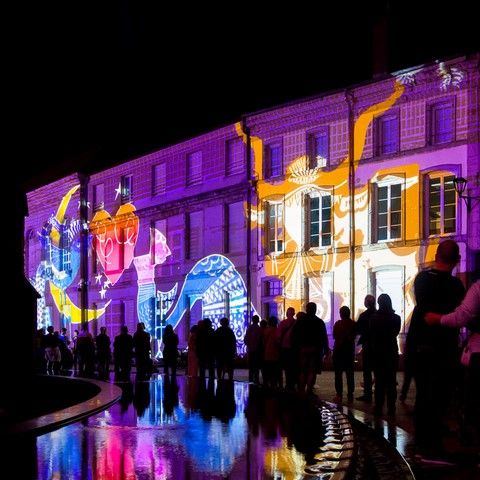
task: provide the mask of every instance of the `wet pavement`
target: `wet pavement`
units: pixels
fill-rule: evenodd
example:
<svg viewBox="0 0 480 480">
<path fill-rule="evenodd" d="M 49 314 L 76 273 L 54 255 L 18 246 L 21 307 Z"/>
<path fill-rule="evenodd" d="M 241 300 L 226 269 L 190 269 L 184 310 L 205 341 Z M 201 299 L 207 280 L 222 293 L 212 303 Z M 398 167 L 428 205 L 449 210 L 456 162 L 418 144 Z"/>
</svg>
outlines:
<svg viewBox="0 0 480 480">
<path fill-rule="evenodd" d="M 218 478 L 261 479 L 279 478 L 288 479 L 302 478 L 309 466 L 316 466 L 309 473 L 309 478 L 340 478 L 345 475 L 326 474 L 318 465 L 320 457 L 328 469 L 333 463 L 341 471 L 349 468 L 351 455 L 345 452 L 353 449 L 352 437 L 342 436 L 342 426 L 348 432 L 348 422 L 340 426 L 334 424 L 339 413 L 318 406 L 317 399 L 269 392 L 240 382 L 211 381 L 179 376 L 170 380 L 158 374 L 149 381 L 119 383 L 123 390 L 121 401 L 106 410 L 81 422 L 73 424 L 37 438 L 37 478 L 102 479 L 214 479 Z M 332 444 L 341 445 L 338 458 L 326 458 Z"/>
<path fill-rule="evenodd" d="M 145 381 L 137 381 L 134 374 L 129 381 L 117 382 L 123 392 L 120 401 L 99 414 L 37 438 L 29 448 L 31 454 L 24 457 L 32 459 L 29 474 L 21 478 L 66 479 L 218 479 L 222 478 L 243 479 L 373 479 L 414 478 L 404 458 L 410 463 L 417 479 L 474 478 L 479 471 L 476 466 L 435 466 L 416 463 L 412 451 L 412 423 L 411 410 L 414 388 L 405 404 L 398 404 L 397 418 L 391 419 L 371 416 L 371 404 L 355 401 L 345 406 L 328 403 L 332 396 L 330 372 L 324 372 L 319 378 L 314 397 L 302 397 L 252 386 L 244 381 L 220 382 L 189 378 L 179 374 L 174 381 L 158 374 Z M 234 377 L 245 381 L 246 371 L 239 370 Z"/>
</svg>

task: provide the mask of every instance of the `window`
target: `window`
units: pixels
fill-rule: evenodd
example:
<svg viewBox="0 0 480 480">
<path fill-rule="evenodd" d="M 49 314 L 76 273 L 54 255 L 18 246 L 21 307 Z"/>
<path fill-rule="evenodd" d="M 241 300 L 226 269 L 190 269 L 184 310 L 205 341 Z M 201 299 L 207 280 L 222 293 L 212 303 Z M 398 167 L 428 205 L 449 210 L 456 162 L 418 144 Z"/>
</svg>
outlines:
<svg viewBox="0 0 480 480">
<path fill-rule="evenodd" d="M 307 196 L 307 244 L 308 248 L 317 247 L 323 247 L 330 246 L 332 242 L 332 197 L 328 194 L 320 195 L 316 194 L 315 196 L 311 195 Z"/>
<path fill-rule="evenodd" d="M 186 242 L 188 245 L 188 252 L 189 256 L 186 258 L 190 258 L 196 260 L 200 259 L 203 255 L 203 242 L 204 232 L 203 211 L 198 211 L 196 212 L 192 212 L 188 215 L 189 219 L 188 221 L 189 233 L 188 237 L 186 237 Z"/>
<path fill-rule="evenodd" d="M 244 154 L 243 141 L 240 137 L 226 141 L 226 167 L 225 172 L 227 176 L 232 175 L 243 173 Z"/>
<path fill-rule="evenodd" d="M 283 203 L 276 203 L 268 202 L 266 210 L 267 224 L 267 249 L 268 253 L 277 253 L 283 251 Z"/>
<path fill-rule="evenodd" d="M 276 278 L 272 278 L 270 279 L 264 279 L 263 282 L 262 307 L 263 319 L 268 320 L 270 316 L 275 316 L 278 318 L 283 318 L 283 301 L 279 301 L 278 297 L 283 297 L 283 283 L 282 279 Z"/>
<path fill-rule="evenodd" d="M 334 312 L 338 312 L 340 299 L 336 298 L 333 288 L 334 283 L 333 272 L 316 272 L 306 277 L 304 286 L 305 292 L 305 303 L 312 302 L 317 305 L 317 310 L 316 315 L 324 321 L 329 334 L 333 334 L 333 326 L 335 318 Z"/>
<path fill-rule="evenodd" d="M 94 211 L 96 211 L 104 209 L 104 184 L 102 183 L 100 184 L 94 185 L 93 193 L 94 199 L 93 206 L 94 204 Z"/>
<path fill-rule="evenodd" d="M 310 168 L 323 168 L 328 166 L 328 152 L 329 148 L 328 139 L 328 127 L 320 131 L 308 134 L 308 145 L 307 145 L 309 160 L 309 164 Z"/>
<path fill-rule="evenodd" d="M 397 265 L 385 265 L 369 270 L 368 283 L 368 291 L 372 293 L 377 299 L 380 294 L 385 293 L 389 295 L 392 301 L 392 305 L 395 312 L 397 314 L 401 317 L 402 323 L 402 330 L 403 332 L 404 321 L 405 287 L 405 273 L 404 269 L 405 267 Z"/>
<path fill-rule="evenodd" d="M 122 176 L 121 181 L 121 204 L 128 203 L 132 200 L 133 188 L 133 176 L 131 175 L 125 175 L 127 176 Z"/>
<path fill-rule="evenodd" d="M 375 233 L 376 241 L 387 241 L 401 239 L 402 233 L 402 187 L 401 183 L 376 184 L 376 195 L 374 195 L 374 201 L 373 208 L 376 209 L 375 216 L 376 224 Z"/>
<path fill-rule="evenodd" d="M 244 251 L 245 247 L 245 237 L 246 233 L 245 226 L 245 215 L 243 201 L 227 204 L 224 207 L 224 253 L 235 253 Z"/>
<path fill-rule="evenodd" d="M 165 194 L 166 188 L 166 163 L 161 163 L 153 166 L 153 185 L 152 192 L 153 196 Z"/>
<path fill-rule="evenodd" d="M 377 155 L 384 155 L 398 152 L 399 148 L 399 119 L 397 114 L 390 115 L 383 115 L 377 120 L 376 127 Z"/>
<path fill-rule="evenodd" d="M 438 173 L 428 175 L 427 179 L 428 225 L 428 235 L 440 235 L 444 234 L 455 233 L 456 229 L 456 194 L 453 179 L 454 181 L 455 175 Z"/>
<path fill-rule="evenodd" d="M 282 147 L 280 142 L 272 144 L 265 146 L 265 178 L 269 178 L 281 176 L 283 173 L 282 150 Z"/>
<path fill-rule="evenodd" d="M 187 185 L 193 185 L 198 184 L 202 182 L 202 151 L 197 151 L 187 155 Z"/>
<path fill-rule="evenodd" d="M 168 247 L 166 242 L 167 232 L 167 219 L 163 219 L 152 222 L 150 232 L 150 244 L 151 264 L 164 263 L 167 257 Z"/>
<path fill-rule="evenodd" d="M 72 273 L 71 272 L 71 253 L 69 233 L 69 222 L 67 221 L 66 225 L 60 228 L 61 236 L 61 256 L 60 261 L 61 261 L 59 270 L 68 274 Z"/>
<path fill-rule="evenodd" d="M 278 279 L 271 279 L 273 280 L 268 280 L 264 281 L 264 296 L 282 296 L 283 294 L 283 284 L 282 280 Z"/>
<path fill-rule="evenodd" d="M 453 100 L 448 100 L 431 105 L 430 110 L 430 143 L 433 145 L 447 143 L 454 140 L 454 109 Z"/>
</svg>

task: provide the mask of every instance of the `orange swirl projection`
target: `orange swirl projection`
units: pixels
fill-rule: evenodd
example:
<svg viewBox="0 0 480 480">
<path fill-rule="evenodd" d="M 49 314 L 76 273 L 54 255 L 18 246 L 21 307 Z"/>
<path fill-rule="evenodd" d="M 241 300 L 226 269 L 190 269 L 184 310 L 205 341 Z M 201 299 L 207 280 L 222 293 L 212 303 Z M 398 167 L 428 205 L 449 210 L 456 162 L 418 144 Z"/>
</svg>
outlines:
<svg viewBox="0 0 480 480">
<path fill-rule="evenodd" d="M 370 183 L 384 180 L 393 177 L 402 179 L 402 195 L 404 204 L 419 208 L 419 181 L 420 167 L 416 162 L 405 166 L 402 162 L 392 166 L 391 162 L 363 165 L 361 161 L 365 146 L 368 129 L 374 119 L 391 109 L 404 93 L 405 86 L 395 80 L 392 93 L 386 99 L 367 108 L 354 122 L 353 137 L 353 160 L 349 154 L 330 171 L 310 167 L 307 155 L 296 158 L 287 165 L 285 178 L 277 181 L 263 180 L 263 140 L 254 136 L 250 138 L 253 155 L 253 168 L 259 205 L 252 205 L 252 229 L 257 229 L 262 240 L 258 247 L 266 249 L 266 238 L 264 213 L 266 201 L 283 202 L 284 207 L 283 242 L 283 251 L 265 256 L 263 276 L 274 276 L 283 279 L 284 298 L 290 305 L 300 310 L 305 296 L 303 282 L 307 279 L 324 273 L 335 272 L 336 278 L 334 291 L 337 303 L 349 303 L 349 239 L 351 201 L 348 180 L 349 165 L 352 160 L 354 171 L 368 180 L 358 181 L 353 197 L 356 226 L 355 231 L 355 270 L 365 272 L 375 266 L 384 265 L 399 265 L 397 258 L 402 257 L 401 264 L 407 267 L 403 286 L 406 293 L 405 312 L 412 312 L 413 303 L 409 290 L 419 263 L 433 260 L 434 247 L 408 246 L 408 242 L 420 238 L 418 215 L 403 215 L 402 223 L 404 244 L 400 245 L 386 242 L 374 251 L 364 248 L 368 243 L 367 237 L 371 224 L 369 189 Z M 319 250 L 314 248 L 305 249 L 302 235 L 304 218 L 302 211 L 306 195 L 314 192 L 332 194 L 332 217 L 333 221 L 332 244 Z M 367 281 L 357 285 L 356 302 L 360 306 L 367 291 Z M 236 126 L 237 134 L 246 142 L 246 136 L 238 122 Z M 316 302 L 322 304 L 322 298 L 317 298 Z M 320 305 L 319 311 L 326 310 Z"/>
</svg>

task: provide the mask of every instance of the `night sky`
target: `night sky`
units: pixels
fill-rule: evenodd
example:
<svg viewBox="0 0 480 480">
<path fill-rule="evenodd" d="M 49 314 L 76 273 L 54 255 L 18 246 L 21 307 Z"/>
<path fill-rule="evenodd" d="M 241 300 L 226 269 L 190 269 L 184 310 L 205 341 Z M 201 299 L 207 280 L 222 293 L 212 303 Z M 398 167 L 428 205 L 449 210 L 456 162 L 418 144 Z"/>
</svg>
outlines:
<svg viewBox="0 0 480 480">
<path fill-rule="evenodd" d="M 277 2 L 269 11 L 260 11 L 243 2 L 229 3 L 226 9 L 181 6 L 175 10 L 166 10 L 165 2 L 98 0 L 94 2 L 40 2 L 36 5 L 17 6 L 11 18 L 13 26 L 9 46 L 6 93 L 9 101 L 7 136 L 12 143 L 11 163 L 18 171 L 17 180 L 28 190 L 76 171 L 93 172 L 238 120 L 239 115 L 371 79 L 372 73 L 372 27 L 382 14 L 388 21 L 389 71 L 480 50 L 478 20 L 471 1 L 455 1 L 451 10 L 437 2 L 403 1 L 356 2 L 364 5 L 350 6 L 344 3 L 326 8 L 323 1 L 316 8 L 313 1 L 301 8 L 298 1 L 291 8 Z M 419 5 L 432 4 L 431 12 L 417 10 Z"/>
</svg>

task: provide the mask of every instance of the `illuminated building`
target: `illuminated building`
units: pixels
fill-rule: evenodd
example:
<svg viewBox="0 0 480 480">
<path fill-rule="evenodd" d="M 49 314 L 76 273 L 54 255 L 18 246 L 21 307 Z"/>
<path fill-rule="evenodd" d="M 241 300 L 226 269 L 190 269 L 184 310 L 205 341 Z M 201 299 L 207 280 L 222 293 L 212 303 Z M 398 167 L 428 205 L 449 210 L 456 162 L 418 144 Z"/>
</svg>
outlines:
<svg viewBox="0 0 480 480">
<path fill-rule="evenodd" d="M 68 322 L 93 321 L 94 328 L 105 325 L 112 336 L 125 323 L 131 331 L 139 320 L 160 340 L 164 324 L 173 324 L 184 346 L 190 326 L 206 315 L 216 322 L 223 316 L 229 316 L 241 348 L 248 307 L 264 316 L 275 313 L 281 318 L 287 306 L 303 309 L 306 301 L 315 301 L 330 334 L 340 306 L 350 304 L 356 319 L 367 293 L 389 293 L 406 331 L 413 306 L 412 282 L 419 270 L 431 264 L 439 240 L 448 236 L 459 241 L 462 258 L 457 271 L 466 279 L 478 263 L 480 232 L 479 179 L 479 55 L 400 71 L 381 79 L 244 116 L 237 124 L 222 128 L 90 176 L 83 204 L 88 210 L 88 223 L 79 219 L 79 177 L 72 175 L 28 194 L 30 216 L 26 220 L 26 273 L 43 296 L 39 303 L 39 324 Z M 467 178 L 470 200 L 464 203 L 454 189 L 454 177 Z M 83 230 L 89 264 L 83 270 L 80 238 Z M 80 272 L 88 270 L 88 281 L 82 282 Z"/>
</svg>

